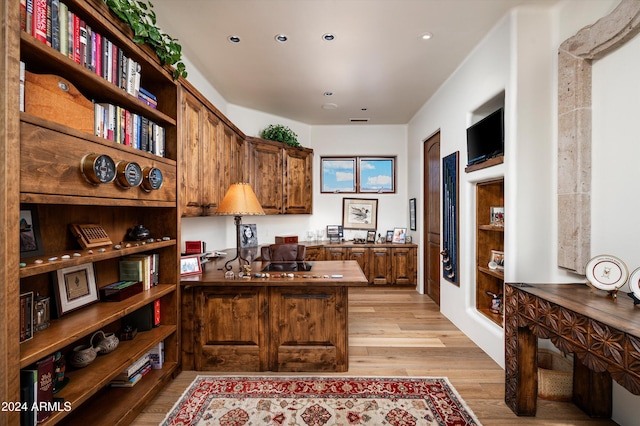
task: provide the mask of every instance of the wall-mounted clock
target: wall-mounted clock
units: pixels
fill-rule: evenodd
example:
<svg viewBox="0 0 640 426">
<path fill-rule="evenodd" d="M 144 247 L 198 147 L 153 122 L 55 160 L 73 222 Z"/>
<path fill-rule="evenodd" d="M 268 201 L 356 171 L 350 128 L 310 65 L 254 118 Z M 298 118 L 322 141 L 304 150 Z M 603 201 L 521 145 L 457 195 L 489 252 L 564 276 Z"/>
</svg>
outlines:
<svg viewBox="0 0 640 426">
<path fill-rule="evenodd" d="M 124 188 L 131 188 L 136 187 L 140 185 L 142 181 L 142 169 L 138 163 L 134 162 L 121 161 L 117 163 L 117 173 L 116 182 Z"/>
<path fill-rule="evenodd" d="M 144 167 L 142 175 L 143 173 L 142 189 L 148 192 L 160 189 L 163 183 L 163 175 L 160 169 L 153 167 Z"/>
<path fill-rule="evenodd" d="M 110 156 L 103 154 L 90 153 L 84 156 L 81 161 L 81 166 L 80 166 L 82 174 L 89 183 L 96 184 L 110 183 L 116 178 L 116 166 L 114 161 Z"/>
</svg>

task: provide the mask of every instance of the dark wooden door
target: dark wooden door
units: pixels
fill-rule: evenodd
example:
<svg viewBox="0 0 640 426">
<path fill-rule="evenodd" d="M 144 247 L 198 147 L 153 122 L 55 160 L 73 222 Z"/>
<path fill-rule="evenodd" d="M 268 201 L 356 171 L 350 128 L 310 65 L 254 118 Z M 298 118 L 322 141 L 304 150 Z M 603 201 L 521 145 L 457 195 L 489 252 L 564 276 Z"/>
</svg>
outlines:
<svg viewBox="0 0 640 426">
<path fill-rule="evenodd" d="M 425 289 L 425 293 L 429 296 L 440 306 L 440 278 L 441 274 L 440 253 L 441 242 L 440 231 L 440 134 L 439 132 L 434 135 L 425 141 L 424 152 L 424 227 L 426 246 L 424 253 L 425 277 L 424 275 Z"/>
</svg>

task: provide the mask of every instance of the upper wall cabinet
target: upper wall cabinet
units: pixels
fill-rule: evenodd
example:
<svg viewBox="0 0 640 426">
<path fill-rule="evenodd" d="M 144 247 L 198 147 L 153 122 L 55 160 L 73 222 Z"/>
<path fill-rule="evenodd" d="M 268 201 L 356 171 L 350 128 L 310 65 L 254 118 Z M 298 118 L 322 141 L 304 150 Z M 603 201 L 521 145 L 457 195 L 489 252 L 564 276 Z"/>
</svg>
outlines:
<svg viewBox="0 0 640 426">
<path fill-rule="evenodd" d="M 243 138 L 233 126 L 221 118 L 221 113 L 211 105 L 188 83 L 182 82 L 180 93 L 180 121 L 181 125 L 180 144 L 181 151 L 179 165 L 182 181 L 180 185 L 181 215 L 188 217 L 213 215 L 230 184 L 245 180 L 243 168 L 245 154 Z"/>
<path fill-rule="evenodd" d="M 312 173 L 313 151 L 309 149 L 289 147 L 280 143 L 252 137 L 248 137 L 247 142 L 249 182 L 252 186 L 266 214 L 310 214 L 312 210 Z"/>
</svg>

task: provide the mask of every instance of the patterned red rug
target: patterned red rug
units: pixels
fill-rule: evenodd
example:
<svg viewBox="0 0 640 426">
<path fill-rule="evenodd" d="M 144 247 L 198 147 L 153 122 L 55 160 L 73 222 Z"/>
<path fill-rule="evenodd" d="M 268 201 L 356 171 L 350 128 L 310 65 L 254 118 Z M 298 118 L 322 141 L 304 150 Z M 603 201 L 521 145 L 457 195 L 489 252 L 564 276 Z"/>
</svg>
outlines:
<svg viewBox="0 0 640 426">
<path fill-rule="evenodd" d="M 336 425 L 386 425 L 395 426 L 428 425 L 457 426 L 481 424 L 446 378 L 393 378 L 381 377 L 363 378 L 341 377 L 232 377 L 198 376 L 166 416 L 162 425 L 220 425 L 224 426 L 263 425 L 302 425 L 313 426 Z"/>
</svg>

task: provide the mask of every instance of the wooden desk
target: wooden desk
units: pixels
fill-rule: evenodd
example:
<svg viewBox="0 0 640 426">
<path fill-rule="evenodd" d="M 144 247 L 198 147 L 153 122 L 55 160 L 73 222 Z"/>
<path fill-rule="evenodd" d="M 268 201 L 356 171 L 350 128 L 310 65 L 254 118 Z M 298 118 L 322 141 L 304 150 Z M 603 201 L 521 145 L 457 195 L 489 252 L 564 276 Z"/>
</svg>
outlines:
<svg viewBox="0 0 640 426">
<path fill-rule="evenodd" d="M 225 279 L 223 271 L 218 269 L 225 261 L 207 264 L 203 274 L 182 277 L 182 362 L 184 370 L 237 371 L 322 371 L 343 372 L 348 370 L 348 286 L 367 286 L 367 280 L 356 261 L 313 261 L 311 271 L 290 272 L 294 276 L 281 276 L 282 272 L 271 272 L 268 278 L 248 278 Z M 261 271 L 269 262 L 253 262 L 252 274 Z"/>
<path fill-rule="evenodd" d="M 616 300 L 602 292 L 595 292 L 584 284 L 507 284 L 505 290 L 505 402 L 517 415 L 534 416 L 536 412 L 537 386 L 537 338 L 547 338 L 564 353 L 574 353 L 574 369 L 573 402 L 592 417 L 611 417 L 612 378 L 635 395 L 640 394 L 640 307 L 635 307 L 631 299 L 621 291 Z"/>
</svg>

